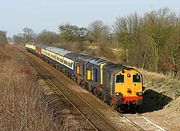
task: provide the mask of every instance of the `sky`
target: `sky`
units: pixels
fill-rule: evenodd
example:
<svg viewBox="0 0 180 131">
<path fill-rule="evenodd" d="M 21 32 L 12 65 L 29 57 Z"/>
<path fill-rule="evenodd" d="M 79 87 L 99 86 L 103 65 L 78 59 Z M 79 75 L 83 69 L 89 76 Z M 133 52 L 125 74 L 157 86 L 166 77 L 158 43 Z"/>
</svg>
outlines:
<svg viewBox="0 0 180 131">
<path fill-rule="evenodd" d="M 51 31 L 58 32 L 59 25 L 63 24 L 68 23 L 82 27 L 87 27 L 92 22 L 96 20 L 102 20 L 106 24 L 110 26 L 114 23 L 117 17 L 127 16 L 136 12 L 137 14 L 142 15 L 147 12 L 154 10 L 158 10 L 158 9 L 166 7 L 178 14 L 180 13 L 180 0 L 0 0 L 0 30 L 6 31 L 8 36 L 12 36 L 18 33 L 22 33 L 23 28 L 27 27 L 33 29 L 35 33 L 39 33 L 45 29 Z"/>
</svg>

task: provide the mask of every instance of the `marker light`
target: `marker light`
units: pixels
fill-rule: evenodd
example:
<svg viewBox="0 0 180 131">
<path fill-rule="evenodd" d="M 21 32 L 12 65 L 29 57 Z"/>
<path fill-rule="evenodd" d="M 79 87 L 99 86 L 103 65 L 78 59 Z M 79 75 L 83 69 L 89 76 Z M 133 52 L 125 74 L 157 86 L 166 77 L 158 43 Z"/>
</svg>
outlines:
<svg viewBox="0 0 180 131">
<path fill-rule="evenodd" d="M 131 77 L 131 75 L 129 74 L 127 74 L 127 77 Z"/>
</svg>

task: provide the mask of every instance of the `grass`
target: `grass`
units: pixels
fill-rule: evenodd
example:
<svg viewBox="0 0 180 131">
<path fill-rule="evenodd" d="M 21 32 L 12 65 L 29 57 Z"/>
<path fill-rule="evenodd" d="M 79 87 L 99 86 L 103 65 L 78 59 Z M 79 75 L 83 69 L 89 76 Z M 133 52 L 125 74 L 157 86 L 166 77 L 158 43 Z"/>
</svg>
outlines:
<svg viewBox="0 0 180 131">
<path fill-rule="evenodd" d="M 174 79 L 170 76 L 169 76 L 162 74 L 153 72 L 145 71 L 147 70 L 137 69 L 143 74 L 144 82 L 144 86 L 148 89 L 152 89 L 169 96 L 173 98 L 180 96 L 180 81 L 177 79 L 179 78 L 175 79 Z"/>
<path fill-rule="evenodd" d="M 65 118 L 62 114 L 58 114 L 58 117 L 54 117 L 58 109 L 55 110 L 55 103 L 52 102 L 52 97 L 49 97 L 48 101 L 44 99 L 43 92 L 38 82 L 37 74 L 29 64 L 26 59 L 18 50 L 13 47 L 8 46 L 4 49 L 0 49 L 0 107 L 0 130 L 3 131 L 47 131 L 72 130 L 70 129 L 76 130 L 80 130 L 81 127 L 76 127 L 77 124 L 75 120 L 70 122 L 70 118 L 67 114 Z"/>
</svg>

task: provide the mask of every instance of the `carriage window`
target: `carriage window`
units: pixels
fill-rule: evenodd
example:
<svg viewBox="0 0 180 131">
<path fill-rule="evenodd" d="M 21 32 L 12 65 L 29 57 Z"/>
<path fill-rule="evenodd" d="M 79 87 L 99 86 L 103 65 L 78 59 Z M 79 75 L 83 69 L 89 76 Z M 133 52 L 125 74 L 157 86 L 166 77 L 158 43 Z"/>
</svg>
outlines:
<svg viewBox="0 0 180 131">
<path fill-rule="evenodd" d="M 124 83 L 124 75 L 120 75 L 122 74 L 116 76 L 116 83 Z"/>
<path fill-rule="evenodd" d="M 73 63 L 71 63 L 71 68 L 73 68 Z"/>
<path fill-rule="evenodd" d="M 71 69 L 73 64 L 74 63 L 69 62 L 68 61 L 68 65 Z"/>
<path fill-rule="evenodd" d="M 133 82 L 141 82 L 141 78 L 140 75 L 136 74 L 137 75 L 133 75 Z"/>
<path fill-rule="evenodd" d="M 64 64 L 67 65 L 68 62 L 64 60 Z"/>
<path fill-rule="evenodd" d="M 63 59 L 60 58 L 60 62 L 63 63 Z"/>
</svg>

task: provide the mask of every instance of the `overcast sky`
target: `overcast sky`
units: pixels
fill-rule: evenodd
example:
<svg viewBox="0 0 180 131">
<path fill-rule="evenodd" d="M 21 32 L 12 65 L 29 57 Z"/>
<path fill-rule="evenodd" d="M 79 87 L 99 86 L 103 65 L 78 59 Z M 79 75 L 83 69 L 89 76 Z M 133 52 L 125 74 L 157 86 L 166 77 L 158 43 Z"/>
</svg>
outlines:
<svg viewBox="0 0 180 131">
<path fill-rule="evenodd" d="M 168 7 L 171 10 L 177 13 L 180 13 L 180 0 L 0 0 L 0 30 L 7 31 L 9 37 L 15 34 L 20 33 L 24 27 L 28 27 L 33 29 L 37 33 L 45 29 L 56 32 L 58 31 L 58 27 L 60 24 L 67 23 L 74 24 L 80 26 L 88 27 L 89 23 L 95 20 L 102 20 L 105 24 L 112 25 L 118 16 L 124 16 L 129 15 L 135 12 L 142 15 L 146 12 L 153 10 L 157 10 L 160 8 Z"/>
</svg>

